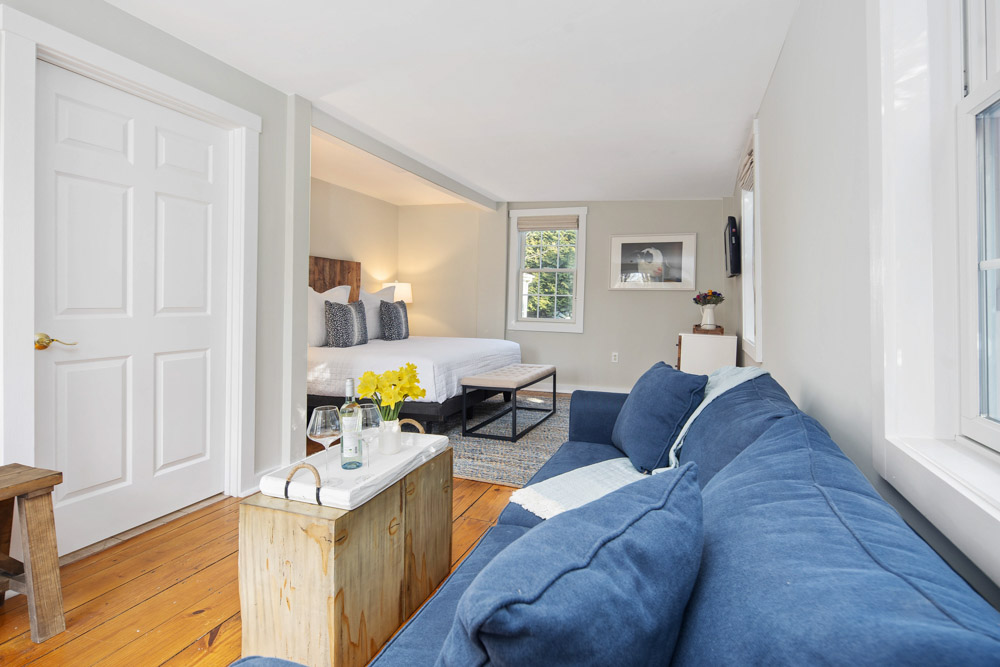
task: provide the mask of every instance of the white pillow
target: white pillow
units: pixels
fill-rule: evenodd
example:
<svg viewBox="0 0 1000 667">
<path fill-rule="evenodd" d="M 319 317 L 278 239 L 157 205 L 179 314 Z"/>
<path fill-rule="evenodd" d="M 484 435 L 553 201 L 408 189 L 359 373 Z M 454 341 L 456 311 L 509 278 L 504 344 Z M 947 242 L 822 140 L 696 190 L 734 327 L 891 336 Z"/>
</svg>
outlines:
<svg viewBox="0 0 1000 667">
<path fill-rule="evenodd" d="M 378 291 L 374 293 L 369 293 L 363 290 L 360 291 L 360 301 L 364 304 L 367 323 L 368 335 L 369 340 L 382 338 L 380 314 L 380 305 L 381 301 L 393 302 L 395 287 L 391 286 Z"/>
<path fill-rule="evenodd" d="M 308 346 L 313 347 L 327 346 L 327 339 L 325 309 L 325 302 L 329 301 L 334 303 L 347 304 L 349 299 L 351 286 L 345 285 L 333 288 L 321 294 L 309 286 L 308 302 L 307 306 L 308 312 L 308 328 L 307 332 Z"/>
</svg>

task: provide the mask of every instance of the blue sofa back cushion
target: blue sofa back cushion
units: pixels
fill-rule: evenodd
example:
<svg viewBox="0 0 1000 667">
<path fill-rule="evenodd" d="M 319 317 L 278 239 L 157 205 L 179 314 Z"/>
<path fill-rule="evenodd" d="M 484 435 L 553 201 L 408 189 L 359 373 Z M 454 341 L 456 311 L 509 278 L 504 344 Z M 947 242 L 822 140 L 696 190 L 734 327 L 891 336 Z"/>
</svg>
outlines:
<svg viewBox="0 0 1000 667">
<path fill-rule="evenodd" d="M 688 607 L 674 659 L 674 664 L 875 664 L 898 665 L 949 664 L 1000 665 L 1000 614 L 981 598 L 886 504 L 816 421 L 801 413 L 780 419 L 707 485 L 703 491 L 705 543 L 700 572 Z"/>
<path fill-rule="evenodd" d="M 551 665 L 610 664 L 661 665 L 669 661 L 701 556 L 701 499 L 693 464 L 638 481 L 584 506 L 556 516 L 531 529 L 489 562 L 460 599 L 453 626 L 436 664 L 440 665 Z"/>
<path fill-rule="evenodd" d="M 698 465 L 699 483 L 703 489 L 711 479 L 780 418 L 800 413 L 798 409 L 780 385 L 769 375 L 763 375 L 736 386 L 715 399 L 705 407 L 688 429 L 678 456 L 679 463 L 694 462 Z"/>
<path fill-rule="evenodd" d="M 702 401 L 708 376 L 687 374 L 674 369 L 661 361 L 653 366 L 640 377 L 625 401 L 615 422 L 612 437 L 612 443 L 628 456 L 633 465 L 641 472 L 648 472 L 668 465 L 669 450 L 687 420 Z"/>
</svg>

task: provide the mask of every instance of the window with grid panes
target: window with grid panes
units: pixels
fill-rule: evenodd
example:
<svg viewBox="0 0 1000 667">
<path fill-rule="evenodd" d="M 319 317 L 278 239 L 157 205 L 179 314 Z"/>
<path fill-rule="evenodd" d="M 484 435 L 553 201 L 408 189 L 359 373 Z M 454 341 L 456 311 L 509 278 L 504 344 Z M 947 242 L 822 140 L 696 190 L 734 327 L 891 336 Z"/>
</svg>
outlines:
<svg viewBox="0 0 1000 667">
<path fill-rule="evenodd" d="M 541 230 L 520 231 L 521 269 L 521 291 L 519 318 L 525 320 L 549 320 L 572 321 L 575 317 L 574 311 L 577 270 L 577 245 L 578 233 L 576 229 L 549 229 Z"/>
<path fill-rule="evenodd" d="M 586 228 L 587 207 L 511 210 L 508 306 L 508 329 L 576 333 L 583 333 L 583 323 Z"/>
</svg>

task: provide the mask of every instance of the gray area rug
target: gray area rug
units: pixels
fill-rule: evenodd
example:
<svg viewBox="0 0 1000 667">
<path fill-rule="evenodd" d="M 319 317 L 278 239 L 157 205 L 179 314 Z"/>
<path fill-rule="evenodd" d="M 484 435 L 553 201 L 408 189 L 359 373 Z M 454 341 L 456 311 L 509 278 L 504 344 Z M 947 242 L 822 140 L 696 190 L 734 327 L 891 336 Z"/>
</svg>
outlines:
<svg viewBox="0 0 1000 667">
<path fill-rule="evenodd" d="M 454 449 L 454 475 L 463 478 L 517 487 L 522 487 L 568 438 L 569 396 L 558 396 L 557 412 L 516 442 L 461 436 L 461 415 L 456 415 L 434 430 L 447 436 Z M 502 410 L 504 404 L 499 396 L 475 406 L 470 425 L 474 425 Z M 510 414 L 486 426 L 484 433 L 510 434 Z M 544 413 L 522 410 L 518 414 L 518 430 L 538 421 Z M 552 398 L 550 394 L 545 397 L 519 395 L 519 404 L 548 406 Z"/>
</svg>

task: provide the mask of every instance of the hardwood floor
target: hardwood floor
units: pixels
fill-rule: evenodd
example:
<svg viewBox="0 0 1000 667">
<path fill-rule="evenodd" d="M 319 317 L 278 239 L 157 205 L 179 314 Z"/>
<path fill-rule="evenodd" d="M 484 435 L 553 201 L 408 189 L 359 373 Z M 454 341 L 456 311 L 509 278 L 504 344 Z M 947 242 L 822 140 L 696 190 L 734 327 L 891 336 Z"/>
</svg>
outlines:
<svg viewBox="0 0 1000 667">
<path fill-rule="evenodd" d="M 241 655 L 241 628 L 237 582 L 238 498 L 226 498 L 60 568 L 68 630 L 39 645 L 31 642 L 25 596 L 16 596 L 0 606 L 0 664 L 11 667 L 19 665 L 227 665 Z M 454 478 L 452 568 L 460 562 L 495 521 L 514 488 Z"/>
</svg>

